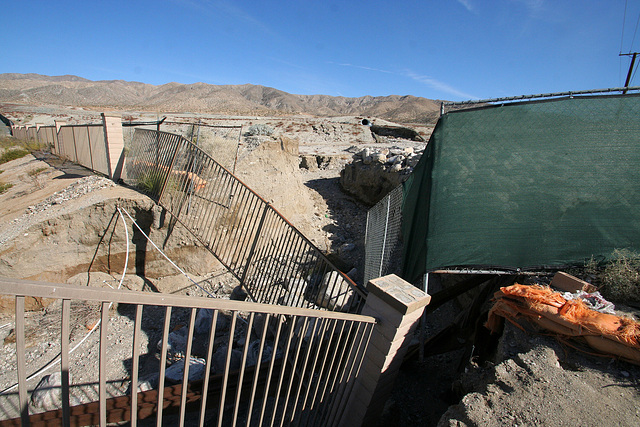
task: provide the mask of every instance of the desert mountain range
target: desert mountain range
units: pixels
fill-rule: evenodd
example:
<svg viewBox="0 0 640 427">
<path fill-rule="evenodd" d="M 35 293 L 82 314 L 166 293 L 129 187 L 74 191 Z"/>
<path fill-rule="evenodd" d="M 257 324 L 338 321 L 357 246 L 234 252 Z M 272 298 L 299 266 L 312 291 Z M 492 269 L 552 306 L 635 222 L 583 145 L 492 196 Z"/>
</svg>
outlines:
<svg viewBox="0 0 640 427">
<path fill-rule="evenodd" d="M 116 109 L 167 112 L 203 112 L 215 114 L 260 115 L 306 114 L 316 116 L 330 116 L 357 115 L 377 117 L 399 123 L 413 123 L 432 124 L 437 120 L 441 101 L 407 95 L 369 96 L 354 98 L 319 95 L 296 95 L 272 88 L 253 84 L 233 85 L 214 85 L 203 83 L 186 84 L 169 83 L 158 86 L 144 83 L 119 80 L 92 81 L 84 78 L 70 75 L 50 76 L 35 74 L 0 73 L 0 102 L 36 105 L 55 105 L 97 107 Z"/>
</svg>

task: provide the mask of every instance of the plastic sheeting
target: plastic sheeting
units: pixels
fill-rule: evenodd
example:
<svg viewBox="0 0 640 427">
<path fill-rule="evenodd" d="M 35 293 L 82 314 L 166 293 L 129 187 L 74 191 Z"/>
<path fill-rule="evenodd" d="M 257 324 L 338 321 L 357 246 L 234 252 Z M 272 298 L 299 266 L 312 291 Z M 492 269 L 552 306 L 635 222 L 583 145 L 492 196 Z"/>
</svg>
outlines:
<svg viewBox="0 0 640 427">
<path fill-rule="evenodd" d="M 415 280 L 423 273 L 443 268 L 478 268 L 531 269 L 578 264 L 591 257 L 608 258 L 615 248 L 640 249 L 640 95 L 620 95 L 569 98 L 499 105 L 447 113 L 440 118 L 419 165 L 404 186 L 403 219 L 404 252 L 403 275 L 408 280 Z"/>
</svg>

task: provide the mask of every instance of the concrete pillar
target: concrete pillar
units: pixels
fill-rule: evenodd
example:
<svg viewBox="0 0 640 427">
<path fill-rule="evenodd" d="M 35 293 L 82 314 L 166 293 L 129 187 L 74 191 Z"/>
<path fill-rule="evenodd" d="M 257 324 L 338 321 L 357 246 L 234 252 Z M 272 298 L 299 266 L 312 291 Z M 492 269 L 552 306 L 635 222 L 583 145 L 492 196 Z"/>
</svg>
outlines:
<svg viewBox="0 0 640 427">
<path fill-rule="evenodd" d="M 65 125 L 66 125 L 66 121 L 62 121 L 54 120 L 55 126 L 54 148 L 53 152 L 58 155 L 62 155 L 62 150 L 61 145 L 59 140 L 59 136 L 60 128 Z"/>
<path fill-rule="evenodd" d="M 40 140 L 40 128 L 44 125 L 41 123 L 36 123 L 35 125 L 36 129 L 35 131 L 36 141 L 40 144 L 43 142 L 41 141 Z"/>
<path fill-rule="evenodd" d="M 425 307 L 431 299 L 429 295 L 395 275 L 389 275 L 369 281 L 367 288 L 369 292 L 362 314 L 376 318 L 377 322 L 359 372 L 342 417 L 340 425 L 345 427 L 375 425 L 392 390 L 394 381 Z"/>
<path fill-rule="evenodd" d="M 124 143 L 122 125 L 122 118 L 120 114 L 108 113 L 102 113 L 104 131 L 108 165 L 109 165 L 109 176 L 112 180 L 117 181 L 121 179 L 124 163 Z"/>
</svg>

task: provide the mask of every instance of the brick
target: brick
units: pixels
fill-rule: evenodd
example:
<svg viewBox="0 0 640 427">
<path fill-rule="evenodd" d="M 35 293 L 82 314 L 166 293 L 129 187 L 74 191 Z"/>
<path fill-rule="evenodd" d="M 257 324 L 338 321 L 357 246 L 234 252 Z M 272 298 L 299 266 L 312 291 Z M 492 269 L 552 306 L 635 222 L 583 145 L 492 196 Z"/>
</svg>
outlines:
<svg viewBox="0 0 640 427">
<path fill-rule="evenodd" d="M 581 290 L 585 292 L 590 293 L 597 291 L 597 289 L 595 286 L 564 272 L 557 272 L 554 276 L 551 282 L 551 286 L 568 292 L 574 292 L 578 290 Z"/>
</svg>

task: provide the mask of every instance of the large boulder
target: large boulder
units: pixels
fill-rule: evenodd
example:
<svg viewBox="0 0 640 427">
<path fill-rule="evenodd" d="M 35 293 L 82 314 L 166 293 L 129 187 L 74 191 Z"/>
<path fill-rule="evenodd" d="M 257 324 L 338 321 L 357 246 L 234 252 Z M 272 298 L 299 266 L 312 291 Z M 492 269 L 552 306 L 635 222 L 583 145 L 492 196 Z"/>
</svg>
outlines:
<svg viewBox="0 0 640 427">
<path fill-rule="evenodd" d="M 324 275 L 316 297 L 316 304 L 331 310 L 342 311 L 347 310 L 350 306 L 353 295 L 353 291 L 347 282 L 338 271 L 332 271 Z"/>
</svg>

